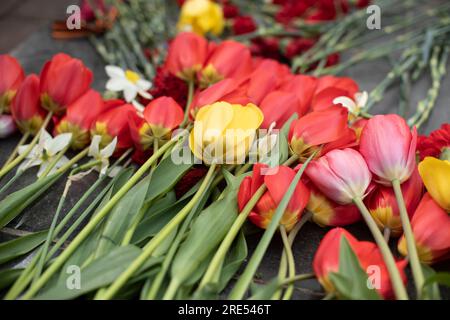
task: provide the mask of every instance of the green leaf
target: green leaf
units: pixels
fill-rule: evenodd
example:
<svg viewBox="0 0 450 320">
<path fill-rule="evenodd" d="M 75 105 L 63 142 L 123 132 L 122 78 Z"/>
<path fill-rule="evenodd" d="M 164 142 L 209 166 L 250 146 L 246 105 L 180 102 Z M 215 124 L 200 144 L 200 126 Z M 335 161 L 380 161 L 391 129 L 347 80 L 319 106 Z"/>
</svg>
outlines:
<svg viewBox="0 0 450 320">
<path fill-rule="evenodd" d="M 376 290 L 368 287 L 368 277 L 365 271 L 361 267 L 356 255 L 353 251 L 346 238 L 341 236 L 340 244 L 339 265 L 339 271 L 336 273 L 332 273 L 329 275 L 330 279 L 337 291 L 340 298 L 354 300 L 379 300 L 380 297 Z"/>
<path fill-rule="evenodd" d="M 181 285 L 192 275 L 213 252 L 221 242 L 237 216 L 237 206 L 236 193 L 233 188 L 233 192 L 228 192 L 224 198 L 215 202 L 203 211 L 195 221 L 185 241 L 181 246 L 174 259 L 171 269 L 171 275 L 174 280 L 176 278 Z"/>
<path fill-rule="evenodd" d="M 247 244 L 243 232 L 241 231 L 227 255 L 224 262 L 220 277 L 220 283 L 219 292 L 223 290 L 227 286 L 229 282 L 239 269 L 242 264 L 246 258 L 248 254 Z"/>
<path fill-rule="evenodd" d="M 55 175 L 48 176 L 33 183 L 24 188 L 9 195 L 4 199 L 0 203 L 0 229 L 7 225 L 11 221 L 21 213 L 24 209 L 38 198 L 49 188 L 57 181 L 61 174 L 53 174 Z"/>
<path fill-rule="evenodd" d="M 433 274 L 432 274 L 426 278 L 426 280 L 424 284 L 424 288 L 434 284 L 438 284 L 443 285 L 447 287 L 450 287 L 450 273 L 446 272 L 438 272 Z"/>
<path fill-rule="evenodd" d="M 173 203 L 168 206 L 161 205 L 157 205 L 157 202 L 149 208 L 143 219 L 138 226 L 134 234 L 131 242 L 134 244 L 140 243 L 149 238 L 154 236 L 185 206 L 189 198 L 198 190 L 200 183 L 198 183 L 193 187 L 177 201 Z"/>
<path fill-rule="evenodd" d="M 132 245 L 115 248 L 105 255 L 95 260 L 80 270 L 80 289 L 72 289 L 68 288 L 67 283 L 70 280 L 69 277 L 74 276 L 74 273 L 66 273 L 64 277 L 60 278 L 58 282 L 53 286 L 47 289 L 35 298 L 38 300 L 60 300 L 73 299 L 91 291 L 108 285 L 114 281 L 130 264 L 134 259 L 138 257 L 141 251 L 140 249 Z"/>
<path fill-rule="evenodd" d="M 114 207 L 106 219 L 104 227 L 97 250 L 97 257 L 109 251 L 113 248 L 120 245 L 128 229 L 139 213 L 143 205 L 151 180 L 151 174 L 142 180 L 131 189 Z"/>
<path fill-rule="evenodd" d="M 97 247 L 101 233 L 103 229 L 103 225 L 99 225 L 80 245 L 67 261 L 60 274 L 60 278 L 66 276 L 65 272 L 62 272 L 70 265 L 81 265 L 89 263 L 90 259 L 95 258 L 95 250 Z M 112 185 L 108 191 L 105 195 L 95 211 L 92 216 L 95 216 L 106 204 L 121 188 L 129 179 L 133 172 L 132 168 L 121 171 L 112 181 Z"/>
<path fill-rule="evenodd" d="M 432 277 L 436 277 L 437 273 L 430 266 L 423 264 L 421 264 L 422 269 L 426 280 L 423 286 L 422 293 L 423 297 L 425 297 L 428 299 L 437 300 L 441 300 L 440 292 L 439 287 L 439 282 L 434 280 L 438 279 L 440 278 L 434 278 Z M 446 275 L 448 275 L 448 284 L 450 287 L 450 273 Z M 429 282 L 427 281 L 431 279 Z"/>
<path fill-rule="evenodd" d="M 253 285 L 252 288 L 252 296 L 249 297 L 249 300 L 270 300 L 280 287 L 280 282 L 278 277 L 274 277 L 271 281 L 264 285 Z"/>
<path fill-rule="evenodd" d="M 24 269 L 6 269 L 0 271 L 0 290 L 7 288 L 13 284 L 20 275 Z"/>
<path fill-rule="evenodd" d="M 185 174 L 193 165 L 194 161 L 191 161 L 187 164 L 175 164 L 170 156 L 161 161 L 161 162 L 157 167 L 154 172 L 152 176 L 152 183 L 147 193 L 146 198 L 146 203 L 153 200 L 162 195 L 173 189 L 176 184 Z"/>
<path fill-rule="evenodd" d="M 28 253 L 44 242 L 46 238 L 47 230 L 46 231 L 42 231 L 23 236 L 13 240 L 5 242 L 0 244 L 0 264 L 2 264 L 9 261 Z"/>
<path fill-rule="evenodd" d="M 298 119 L 298 114 L 296 113 L 294 113 L 285 123 L 281 129 L 281 133 L 286 137 L 288 137 L 291 124 L 294 120 Z"/>
</svg>

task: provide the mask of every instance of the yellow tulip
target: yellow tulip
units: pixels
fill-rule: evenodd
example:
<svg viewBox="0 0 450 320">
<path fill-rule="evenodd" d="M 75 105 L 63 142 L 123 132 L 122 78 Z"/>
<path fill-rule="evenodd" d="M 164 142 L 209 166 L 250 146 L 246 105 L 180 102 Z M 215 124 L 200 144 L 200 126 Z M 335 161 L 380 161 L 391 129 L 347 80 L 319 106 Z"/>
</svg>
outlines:
<svg viewBox="0 0 450 320">
<path fill-rule="evenodd" d="M 243 163 L 247 154 L 256 137 L 256 131 L 262 123 L 264 117 L 262 111 L 252 103 L 245 106 L 223 102 L 217 102 L 200 108 L 196 116 L 194 127 L 190 134 L 189 144 L 190 148 L 196 157 L 207 164 L 215 163 L 219 164 L 224 163 L 232 164 Z"/>
<path fill-rule="evenodd" d="M 424 183 L 428 191 L 431 196 L 442 208 L 448 212 L 450 212 L 450 162 L 447 160 L 442 160 L 432 157 L 426 157 L 423 161 L 419 163 L 418 169 Z"/>
<path fill-rule="evenodd" d="M 186 0 L 182 7 L 177 27 L 181 31 L 192 31 L 200 35 L 203 35 L 209 32 L 215 35 L 220 35 L 222 32 L 225 24 L 223 11 L 220 5 L 210 0 Z"/>
</svg>

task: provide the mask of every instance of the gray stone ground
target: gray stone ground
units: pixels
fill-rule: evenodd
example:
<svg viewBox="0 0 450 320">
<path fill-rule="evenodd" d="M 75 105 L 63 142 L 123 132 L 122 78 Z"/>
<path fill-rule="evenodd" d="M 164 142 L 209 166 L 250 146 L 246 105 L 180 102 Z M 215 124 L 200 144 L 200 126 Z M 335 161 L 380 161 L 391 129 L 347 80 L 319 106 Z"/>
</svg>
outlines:
<svg viewBox="0 0 450 320">
<path fill-rule="evenodd" d="M 23 31 L 22 23 L 26 23 L 26 12 L 36 15 L 36 0 L 21 1 L 22 5 L 17 5 L 17 1 L 3 0 L 0 9 L 0 52 L 9 51 L 11 47 L 18 45 L 10 52 L 19 59 L 27 73 L 39 73 L 44 62 L 57 52 L 64 52 L 81 59 L 93 70 L 95 77 L 94 87 L 99 90 L 103 90 L 106 79 L 103 63 L 89 43 L 85 40 L 65 41 L 54 41 L 49 35 L 49 26 L 48 21 L 56 18 L 63 13 L 68 1 L 48 1 L 39 1 L 45 9 L 49 18 L 37 19 L 28 30 Z M 56 210 L 57 202 L 53 199 L 58 199 L 64 187 L 62 180 L 51 188 L 43 198 L 27 209 L 22 217 L 12 222 L 10 228 L 20 224 L 19 230 L 30 231 L 41 230 L 49 226 L 53 215 Z M 306 273 L 312 271 L 312 259 L 319 242 L 328 230 L 308 223 L 301 231 L 294 246 L 294 253 L 296 260 L 297 273 Z M 357 80 L 363 90 L 369 91 L 382 80 L 390 68 L 388 63 L 384 61 L 377 61 L 359 65 L 350 69 L 346 74 Z M 421 130 L 426 133 L 438 128 L 442 122 L 449 122 L 450 118 L 449 104 L 450 98 L 450 77 L 446 76 L 442 84 L 442 91 L 430 120 Z M 282 245 L 281 240 L 277 237 L 273 240 L 258 274 L 263 281 L 276 276 L 278 267 Z M 296 298 L 305 299 L 319 299 L 324 295 L 316 281 L 312 280 L 304 282 L 296 288 Z M 384 113 L 395 112 L 398 101 L 398 91 L 390 90 L 383 101 L 373 109 L 372 113 Z M 94 181 L 95 177 L 91 175 L 72 187 L 68 200 L 64 208 L 64 213 L 75 203 L 83 191 Z M 0 141 L 0 164 L 4 161 L 19 139 L 19 135 Z M 426 94 L 428 79 L 423 79 L 412 89 L 412 101 L 417 102 Z M 372 238 L 363 224 L 357 224 L 347 228 L 360 240 L 368 240 Z M 14 189 L 18 189 L 28 184 L 34 177 L 35 172 L 30 170 L 16 184 Z M 259 235 L 253 235 L 248 238 L 249 247 L 251 251 L 258 243 Z M 2 26 L 6 26 L 12 33 L 16 27 L 15 22 L 20 30 L 18 36 L 12 36 Z M 0 232 L 0 242 L 12 238 L 8 233 Z M 440 270 L 449 270 L 449 263 L 435 266 Z M 22 34 L 31 34 L 26 40 L 21 39 Z M 34 32 L 36 25 L 45 24 Z M 391 241 L 394 248 L 396 241 Z M 53 5 L 46 6 L 47 2 Z M 447 291 L 446 298 L 450 297 Z M 413 287 L 409 286 L 410 292 Z"/>
</svg>

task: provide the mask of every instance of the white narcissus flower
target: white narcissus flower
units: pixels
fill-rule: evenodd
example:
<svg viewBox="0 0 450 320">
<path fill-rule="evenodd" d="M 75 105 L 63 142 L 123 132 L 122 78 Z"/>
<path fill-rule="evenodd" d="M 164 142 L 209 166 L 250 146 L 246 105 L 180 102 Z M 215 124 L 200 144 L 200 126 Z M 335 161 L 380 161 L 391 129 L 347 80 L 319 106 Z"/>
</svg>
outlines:
<svg viewBox="0 0 450 320">
<path fill-rule="evenodd" d="M 113 154 L 115 150 L 117 143 L 117 137 L 114 138 L 111 143 L 104 148 L 100 150 L 101 136 L 95 135 L 92 139 L 91 145 L 90 146 L 88 155 L 96 160 L 101 162 L 99 166 L 96 167 L 97 170 L 100 171 L 100 175 L 105 175 L 109 166 L 109 159 Z M 112 171 L 108 176 L 113 176 L 116 174 Z"/>
<path fill-rule="evenodd" d="M 106 84 L 106 89 L 110 91 L 117 92 L 123 92 L 125 100 L 130 103 L 135 101 L 136 97 L 139 95 L 144 98 L 151 99 L 152 97 L 147 91 L 152 87 L 152 83 L 144 79 L 137 73 L 133 71 L 129 70 L 124 70 L 119 67 L 110 65 L 105 67 L 106 72 L 109 77 L 110 78 Z"/>
<path fill-rule="evenodd" d="M 72 133 L 67 133 L 61 134 L 53 138 L 46 130 L 42 129 L 40 133 L 38 144 L 34 146 L 27 156 L 25 161 L 19 166 L 18 170 L 23 171 L 34 166 L 40 166 L 37 176 L 40 177 L 45 172 L 49 165 L 56 161 L 53 167 L 48 174 L 51 174 L 68 162 L 68 158 L 63 155 L 58 159 L 58 153 L 64 150 L 70 144 L 72 137 Z M 23 145 L 18 148 L 18 153 L 23 155 L 30 145 Z"/>
<path fill-rule="evenodd" d="M 270 126 L 265 135 L 254 141 L 249 153 L 249 157 L 254 161 L 257 161 L 263 163 L 268 163 L 272 160 L 272 156 L 274 156 L 278 159 L 279 154 L 273 155 L 271 153 L 274 149 L 278 142 L 279 137 L 278 132 L 275 132 L 274 129 L 276 125 L 276 122 L 272 122 Z"/>
<path fill-rule="evenodd" d="M 350 113 L 357 116 L 362 108 L 364 108 L 367 103 L 368 99 L 368 93 L 365 91 L 361 92 L 359 92 L 355 93 L 353 101 L 350 97 L 342 96 L 338 97 L 333 100 L 333 104 L 340 104 L 344 107 L 348 109 Z"/>
<path fill-rule="evenodd" d="M 12 116 L 8 115 L 1 115 L 0 113 L 0 138 L 5 138 L 9 136 L 16 131 L 16 128 L 14 120 Z"/>
</svg>

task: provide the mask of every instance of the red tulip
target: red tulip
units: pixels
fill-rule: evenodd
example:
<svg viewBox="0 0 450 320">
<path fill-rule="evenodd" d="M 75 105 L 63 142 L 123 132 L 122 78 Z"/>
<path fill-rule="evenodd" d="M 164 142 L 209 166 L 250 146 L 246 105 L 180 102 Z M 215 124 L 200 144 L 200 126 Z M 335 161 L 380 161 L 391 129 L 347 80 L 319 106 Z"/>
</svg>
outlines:
<svg viewBox="0 0 450 320">
<path fill-rule="evenodd" d="M 376 289 L 379 294 L 386 299 L 393 298 L 393 290 L 389 275 L 382 256 L 378 248 L 374 243 L 365 241 L 359 241 L 348 232 L 341 228 L 334 228 L 328 232 L 322 240 L 315 254 L 313 262 L 313 269 L 319 281 L 327 292 L 331 293 L 335 292 L 334 286 L 329 277 L 330 274 L 339 272 L 339 267 L 340 263 L 339 259 L 341 238 L 345 237 L 356 256 L 362 269 L 370 274 L 371 272 L 368 268 L 372 266 L 380 267 L 380 287 Z M 406 276 L 404 272 L 406 265 L 406 260 L 401 260 L 396 263 L 404 282 L 406 282 Z"/>
<path fill-rule="evenodd" d="M 11 112 L 16 123 L 20 130 L 25 133 L 27 132 L 35 135 L 41 128 L 45 118 L 46 114 L 45 110 L 41 107 L 40 100 L 40 91 L 39 76 L 32 74 L 25 78 L 25 79 L 18 90 L 16 95 L 11 104 Z"/>
<path fill-rule="evenodd" d="M 251 103 L 250 99 L 247 96 L 243 87 L 239 85 L 242 83 L 234 79 L 224 79 L 199 92 L 195 95 L 192 103 L 190 107 L 190 113 L 194 118 L 196 114 L 201 107 L 212 104 L 219 101 L 224 101 L 226 102 L 244 105 Z"/>
<path fill-rule="evenodd" d="M 147 105 L 144 111 L 144 118 L 149 125 L 153 136 L 158 139 L 162 139 L 166 140 L 170 138 L 170 132 L 181 124 L 183 120 L 184 114 L 183 110 L 173 98 L 167 97 L 161 97 L 154 100 Z"/>
<path fill-rule="evenodd" d="M 362 131 L 362 130 L 367 123 L 368 120 L 364 118 L 359 118 L 351 124 L 351 127 L 355 132 L 357 139 L 359 145 L 359 143 L 360 139 Z"/>
<path fill-rule="evenodd" d="M 208 43 L 206 39 L 192 32 L 184 32 L 178 34 L 171 42 L 168 51 L 167 60 L 166 58 L 165 66 L 172 74 L 184 80 L 189 81 L 195 80 L 197 72 L 201 69 L 206 59 L 208 50 Z"/>
<path fill-rule="evenodd" d="M 445 210 L 440 207 L 427 192 L 423 197 L 413 216 L 411 223 L 420 261 L 427 264 L 432 264 L 439 261 L 445 260 L 450 258 L 450 217 Z M 399 239 L 398 248 L 399 252 L 406 256 L 407 254 L 407 249 L 405 237 L 403 236 Z"/>
<path fill-rule="evenodd" d="M 266 228 L 270 222 L 275 211 L 282 199 L 295 175 L 295 171 L 289 167 L 281 166 L 269 169 L 265 164 L 255 164 L 252 177 L 245 177 L 241 184 L 238 195 L 238 201 L 239 209 L 242 210 L 258 188 L 262 185 L 262 180 L 266 184 L 267 190 L 259 200 L 253 210 L 249 215 L 249 219 L 256 225 L 262 228 Z M 300 181 L 297 186 L 285 212 L 280 222 L 288 231 L 292 229 L 301 217 L 310 195 L 308 188 Z M 260 174 L 263 169 L 268 170 L 265 175 Z"/>
<path fill-rule="evenodd" d="M 338 97 L 342 96 L 346 96 L 353 99 L 354 95 L 360 90 L 357 84 L 353 79 L 345 77 L 325 76 L 318 79 L 314 94 L 312 101 L 312 110 L 321 110 L 326 109 L 333 106 L 333 100 Z"/>
<path fill-rule="evenodd" d="M 306 208 L 308 212 L 312 213 L 312 220 L 320 226 L 346 226 L 357 222 L 361 220 L 361 215 L 357 207 L 353 204 L 341 205 L 328 198 L 311 183 L 307 184 L 307 185 L 310 190 L 310 197 Z"/>
<path fill-rule="evenodd" d="M 218 45 L 213 47 L 205 64 L 199 75 L 200 83 L 202 87 L 205 87 L 226 78 L 234 78 L 239 80 L 248 76 L 252 71 L 252 62 L 250 50 L 243 44 L 231 40 L 222 42 Z"/>
<path fill-rule="evenodd" d="M 106 147 L 116 136 L 118 140 L 116 147 L 116 154 L 119 154 L 132 147 L 133 143 L 130 133 L 128 121 L 131 113 L 136 113 L 136 110 L 134 106 L 130 104 L 126 104 L 121 100 L 110 100 L 105 102 L 106 111 L 99 115 L 92 125 L 91 130 L 91 136 L 100 135 L 102 138 L 100 147 Z"/>
<path fill-rule="evenodd" d="M 259 106 L 264 115 L 264 120 L 262 124 L 261 123 L 261 128 L 268 129 L 275 121 L 275 128 L 280 129 L 292 116 L 297 110 L 297 99 L 294 94 L 281 91 L 273 91 L 266 96 L 263 100 Z"/>
<path fill-rule="evenodd" d="M 288 77 L 282 85 L 281 84 L 280 90 L 293 93 L 297 96 L 298 102 L 298 108 L 297 112 L 300 117 L 307 113 L 310 109 L 313 96 L 317 86 L 317 79 L 313 77 L 305 75 L 297 75 L 292 77 Z"/>
<path fill-rule="evenodd" d="M 0 115 L 4 112 L 8 112 L 12 101 L 18 89 L 25 77 L 24 72 L 19 62 L 13 57 L 5 54 L 0 56 Z"/>
<path fill-rule="evenodd" d="M 351 143 L 356 141 L 356 137 L 354 131 L 348 127 L 347 122 L 348 116 L 348 112 L 345 108 L 334 106 L 328 109 L 320 111 L 314 111 L 304 116 L 297 120 L 292 121 L 288 138 L 292 151 L 302 159 L 308 158 L 314 151 L 321 149 L 321 153 L 323 154 L 331 150 L 330 146 L 333 148 L 340 148 L 347 146 Z"/>
<path fill-rule="evenodd" d="M 378 185 L 364 201 L 371 214 L 379 227 L 383 229 L 386 228 L 390 229 L 393 236 L 400 236 L 402 232 L 402 226 L 397 203 L 393 189 L 386 186 Z M 405 181 L 401 186 L 402 191 L 407 210 L 410 216 L 410 218 L 420 201 L 422 195 L 423 187 L 422 181 L 416 168 L 411 176 L 409 180 Z"/>
<path fill-rule="evenodd" d="M 305 173 L 318 188 L 322 192 L 331 199 L 340 204 L 351 204 L 354 198 L 364 198 L 371 181 L 371 174 L 362 156 L 355 150 L 347 148 L 343 150 L 332 150 L 317 160 L 312 161 L 306 168 Z"/>
<path fill-rule="evenodd" d="M 65 133 L 72 133 L 71 147 L 74 149 L 81 149 L 87 146 L 90 141 L 90 130 L 92 125 L 99 115 L 105 111 L 107 107 L 103 101 L 102 96 L 96 91 L 91 89 L 67 107 L 66 115 L 61 119 L 55 128 L 55 132 L 58 134 Z"/>
<path fill-rule="evenodd" d="M 76 100 L 89 90 L 93 76 L 91 71 L 84 65 L 82 61 L 73 58 L 65 54 L 61 53 L 56 55 L 44 65 L 40 76 L 41 80 L 40 84 L 41 98 L 41 102 L 43 107 L 48 110 L 56 113 L 60 113 Z"/>
<path fill-rule="evenodd" d="M 416 127 L 411 131 L 406 122 L 403 118 L 397 115 L 392 114 L 390 115 L 379 115 L 375 116 L 369 120 L 362 131 L 360 141 L 360 151 L 367 163 L 369 168 L 377 177 L 376 181 L 389 186 L 393 180 L 397 179 L 402 183 L 408 180 L 416 166 L 415 157 L 417 134 Z"/>
</svg>

